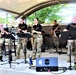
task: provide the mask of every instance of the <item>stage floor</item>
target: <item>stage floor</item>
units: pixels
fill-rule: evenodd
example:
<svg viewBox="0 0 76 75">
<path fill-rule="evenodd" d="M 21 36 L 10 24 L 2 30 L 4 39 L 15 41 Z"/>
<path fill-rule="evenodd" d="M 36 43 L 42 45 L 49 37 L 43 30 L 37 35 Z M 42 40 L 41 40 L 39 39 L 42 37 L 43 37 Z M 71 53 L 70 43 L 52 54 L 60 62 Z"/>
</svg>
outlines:
<svg viewBox="0 0 76 75">
<path fill-rule="evenodd" d="M 50 72 L 36 72 L 36 69 L 35 68 L 29 69 L 30 65 L 29 67 L 29 63 L 26 63 L 23 61 L 26 59 L 23 58 L 23 54 L 21 51 L 21 58 L 19 59 L 15 59 L 15 57 L 13 54 L 13 60 L 11 64 L 11 66 L 8 62 L 8 56 L 3 56 L 3 58 L 4 62 L 0 62 L 0 75 L 55 75 L 53 74 L 58 75 L 56 74 L 61 75 L 76 75 L 76 69 L 75 71 L 73 67 L 74 65 L 73 57 L 74 58 L 72 55 L 72 61 L 71 66 L 72 64 L 72 70 L 69 70 L 69 69 L 64 72 L 62 71 L 64 70 L 60 70 L 55 72 L 51 71 L 53 72 L 48 71 Z M 67 69 L 70 65 L 70 63 L 67 63 L 67 54 L 59 54 L 61 55 L 57 54 L 59 53 L 53 52 L 54 50 L 50 53 L 48 52 L 52 50 L 50 50 L 45 52 L 42 52 L 41 58 L 42 57 L 57 57 L 58 59 L 58 67 L 67 67 Z M 36 64 L 36 60 L 33 60 L 34 67 Z M 28 51 L 28 54 L 32 53 L 30 52 L 32 51 Z M 27 61 L 29 62 L 29 60 L 27 57 Z M 66 49 L 65 50 L 66 52 Z M 5 64 L 6 63 L 8 64 Z"/>
</svg>

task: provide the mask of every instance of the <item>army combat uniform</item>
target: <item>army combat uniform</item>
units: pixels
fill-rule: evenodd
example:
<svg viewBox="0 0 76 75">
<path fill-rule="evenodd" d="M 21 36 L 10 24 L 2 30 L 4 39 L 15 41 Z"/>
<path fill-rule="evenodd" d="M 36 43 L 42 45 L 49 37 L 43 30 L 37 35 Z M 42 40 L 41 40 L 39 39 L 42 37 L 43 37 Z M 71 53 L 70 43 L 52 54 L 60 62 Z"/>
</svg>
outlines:
<svg viewBox="0 0 76 75">
<path fill-rule="evenodd" d="M 33 58 L 35 58 L 40 57 L 41 53 L 41 48 L 43 40 L 42 35 L 42 34 L 33 33 L 34 42 L 33 45 Z M 33 30 L 40 32 L 42 32 L 42 26 L 39 24 L 33 26 Z"/>
<path fill-rule="evenodd" d="M 27 38 L 23 37 L 18 37 L 18 41 L 17 48 L 17 59 L 20 58 L 20 53 L 21 47 L 23 49 L 24 55 L 25 56 L 26 45 L 27 43 Z M 24 24 L 19 24 L 18 28 L 21 29 L 21 31 L 17 33 L 23 33 L 22 31 L 23 30 L 27 30 L 27 25 L 23 23 Z"/>
</svg>

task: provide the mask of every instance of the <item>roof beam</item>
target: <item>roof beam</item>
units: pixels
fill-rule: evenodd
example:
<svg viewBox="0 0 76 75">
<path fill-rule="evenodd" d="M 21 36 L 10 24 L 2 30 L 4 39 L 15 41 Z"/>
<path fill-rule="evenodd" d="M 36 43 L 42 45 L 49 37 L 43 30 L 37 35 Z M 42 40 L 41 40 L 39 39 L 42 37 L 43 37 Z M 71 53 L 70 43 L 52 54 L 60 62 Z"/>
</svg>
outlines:
<svg viewBox="0 0 76 75">
<path fill-rule="evenodd" d="M 0 9 L 1 10 L 6 11 L 12 13 L 19 15 L 20 13 L 9 10 L 1 8 Z"/>
<path fill-rule="evenodd" d="M 60 4 L 62 3 L 58 0 L 55 0 Z"/>
</svg>

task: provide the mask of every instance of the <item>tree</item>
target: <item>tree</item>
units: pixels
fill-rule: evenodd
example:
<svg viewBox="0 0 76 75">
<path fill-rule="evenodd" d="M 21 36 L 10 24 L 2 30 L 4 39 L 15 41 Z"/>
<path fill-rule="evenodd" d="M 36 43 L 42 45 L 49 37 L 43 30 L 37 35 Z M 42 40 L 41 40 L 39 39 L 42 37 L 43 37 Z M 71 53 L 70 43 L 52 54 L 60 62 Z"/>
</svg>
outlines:
<svg viewBox="0 0 76 75">
<path fill-rule="evenodd" d="M 39 18 L 40 23 L 45 23 L 46 20 L 48 20 L 48 24 L 49 23 L 53 22 L 54 19 L 58 20 L 63 18 L 56 14 L 57 13 L 61 10 L 59 9 L 61 9 L 65 7 L 65 4 L 57 4 L 59 5 L 55 5 L 47 7 L 37 11 L 29 16 L 27 19 L 32 22 L 34 18 Z"/>
<path fill-rule="evenodd" d="M 4 25 L 9 25 L 10 26 L 15 24 L 15 21 L 14 22 L 13 24 L 13 20 L 15 20 L 15 18 L 15 17 L 11 15 L 4 11 L 0 10 L 0 15 L 1 13 L 0 18 L 0 23 L 2 23 Z M 11 20 L 12 20 L 12 21 L 11 22 Z"/>
</svg>

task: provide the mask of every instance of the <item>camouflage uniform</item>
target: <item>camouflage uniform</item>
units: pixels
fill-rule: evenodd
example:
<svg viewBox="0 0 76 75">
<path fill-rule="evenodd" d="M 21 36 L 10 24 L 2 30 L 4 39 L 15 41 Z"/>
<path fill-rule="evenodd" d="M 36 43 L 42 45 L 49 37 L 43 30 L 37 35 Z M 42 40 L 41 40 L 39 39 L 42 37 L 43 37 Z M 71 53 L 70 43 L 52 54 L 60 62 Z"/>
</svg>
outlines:
<svg viewBox="0 0 76 75">
<path fill-rule="evenodd" d="M 4 42 L 4 41 L 7 42 L 8 43 L 8 47 L 11 47 L 13 46 L 10 46 L 10 39 L 7 39 L 7 40 L 3 37 L 2 36 L 0 32 L 0 60 L 3 61 L 2 58 L 2 52 L 3 48 L 4 44 L 3 46 Z M 10 48 L 10 49 L 11 49 L 12 48 Z M 4 39 L 5 39 L 5 40 L 4 40 Z"/>
<path fill-rule="evenodd" d="M 60 27 L 58 27 L 60 25 L 56 24 L 52 27 L 53 32 L 57 28 L 57 30 L 54 32 L 54 34 L 53 34 L 54 45 L 56 46 L 56 49 L 58 50 L 59 47 L 59 35 L 60 35 Z M 57 27 L 58 27 L 58 28 Z"/>
<path fill-rule="evenodd" d="M 25 49 L 26 50 L 27 38 L 23 37 L 18 37 L 18 41 L 17 50 L 17 58 L 20 58 L 20 53 L 21 47 L 24 51 L 23 50 L 24 53 L 24 57 L 25 55 L 25 51 L 26 53 Z M 27 30 L 27 25 L 23 23 L 24 24 L 19 24 L 18 28 L 20 28 L 22 30 Z M 21 31 L 19 32 L 17 33 L 24 33 Z"/>
<path fill-rule="evenodd" d="M 40 57 L 41 53 L 41 48 L 43 41 L 42 34 L 35 34 L 34 32 L 33 37 L 34 37 L 33 50 L 33 58 Z M 42 26 L 39 24 L 36 25 L 35 26 L 34 24 L 33 29 L 37 31 L 42 32 Z"/>
<path fill-rule="evenodd" d="M 17 58 L 20 58 L 20 51 L 22 48 L 24 53 L 25 53 L 27 41 L 27 38 L 20 38 L 18 39 L 17 50 Z"/>
</svg>

